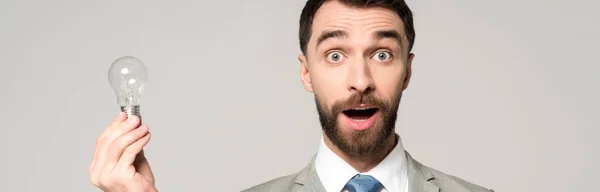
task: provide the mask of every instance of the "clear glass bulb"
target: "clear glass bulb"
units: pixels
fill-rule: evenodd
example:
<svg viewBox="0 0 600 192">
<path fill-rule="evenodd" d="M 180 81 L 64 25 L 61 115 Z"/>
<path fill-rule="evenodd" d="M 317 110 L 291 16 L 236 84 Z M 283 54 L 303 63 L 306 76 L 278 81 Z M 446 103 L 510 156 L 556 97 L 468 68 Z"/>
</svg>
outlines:
<svg viewBox="0 0 600 192">
<path fill-rule="evenodd" d="M 117 103 L 121 106 L 121 110 L 125 112 L 129 115 L 139 115 L 139 111 L 140 101 L 147 78 L 147 69 L 141 60 L 131 56 L 125 56 L 114 61 L 110 67 L 108 74 L 109 81 L 117 97 Z"/>
</svg>

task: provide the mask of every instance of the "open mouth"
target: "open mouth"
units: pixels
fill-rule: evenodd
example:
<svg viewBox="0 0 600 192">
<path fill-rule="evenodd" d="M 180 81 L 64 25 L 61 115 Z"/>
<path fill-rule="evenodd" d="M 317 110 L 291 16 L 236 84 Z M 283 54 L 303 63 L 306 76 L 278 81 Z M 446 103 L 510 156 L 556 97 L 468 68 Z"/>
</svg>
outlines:
<svg viewBox="0 0 600 192">
<path fill-rule="evenodd" d="M 372 117 L 379 109 L 375 107 L 360 107 L 356 108 L 352 108 L 347 110 L 345 110 L 343 112 L 348 118 L 359 121 L 363 121 L 368 119 Z"/>
</svg>

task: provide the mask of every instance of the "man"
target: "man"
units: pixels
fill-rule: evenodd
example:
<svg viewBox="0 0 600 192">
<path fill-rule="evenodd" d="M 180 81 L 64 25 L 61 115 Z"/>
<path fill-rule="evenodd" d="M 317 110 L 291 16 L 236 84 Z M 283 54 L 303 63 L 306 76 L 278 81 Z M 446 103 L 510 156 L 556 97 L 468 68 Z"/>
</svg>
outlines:
<svg viewBox="0 0 600 192">
<path fill-rule="evenodd" d="M 301 79 L 305 89 L 314 93 L 323 133 L 323 138 L 318 152 L 309 165 L 298 173 L 272 180 L 245 190 L 246 192 L 273 191 L 317 191 L 338 192 L 342 191 L 357 192 L 378 191 L 401 192 L 437 192 L 492 191 L 425 166 L 416 161 L 404 150 L 399 136 L 395 134 L 395 122 L 402 93 L 408 86 L 411 75 L 411 62 L 415 55 L 410 52 L 414 43 L 415 35 L 411 11 L 403 0 L 308 0 L 302 12 L 300 23 L 300 44 L 302 53 L 299 57 L 301 64 Z"/>
<path fill-rule="evenodd" d="M 245 190 L 245 192 L 274 192 L 293 191 L 338 192 L 342 191 L 355 192 L 380 191 L 387 192 L 434 192 L 492 191 L 425 166 L 414 160 L 404 149 L 399 135 L 395 134 L 395 125 L 397 112 L 403 91 L 407 88 L 411 75 L 411 63 L 414 56 L 411 52 L 415 37 L 411 11 L 403 0 L 308 0 L 302 12 L 300 22 L 300 45 L 302 53 L 299 57 L 301 65 L 301 80 L 306 90 L 314 93 L 323 133 L 323 138 L 318 152 L 309 164 L 300 172 L 272 180 Z M 93 184 L 106 191 L 156 191 L 151 170 L 143 155 L 142 148 L 149 140 L 150 136 L 147 125 L 139 126 L 139 118 L 133 116 L 126 121 L 122 112 L 99 138 L 93 162 L 90 166 L 90 179 Z"/>
</svg>

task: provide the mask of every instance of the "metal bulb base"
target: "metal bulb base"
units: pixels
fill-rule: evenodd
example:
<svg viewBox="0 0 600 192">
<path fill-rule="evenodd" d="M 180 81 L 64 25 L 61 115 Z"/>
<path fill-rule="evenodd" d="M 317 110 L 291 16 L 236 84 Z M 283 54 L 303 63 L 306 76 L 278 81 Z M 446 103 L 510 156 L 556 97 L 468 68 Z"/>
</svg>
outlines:
<svg viewBox="0 0 600 192">
<path fill-rule="evenodd" d="M 139 105 L 135 105 L 133 106 L 121 106 L 121 111 L 126 113 L 127 115 L 127 117 L 129 117 L 133 115 L 135 115 L 139 117 L 141 119 L 140 107 Z"/>
</svg>

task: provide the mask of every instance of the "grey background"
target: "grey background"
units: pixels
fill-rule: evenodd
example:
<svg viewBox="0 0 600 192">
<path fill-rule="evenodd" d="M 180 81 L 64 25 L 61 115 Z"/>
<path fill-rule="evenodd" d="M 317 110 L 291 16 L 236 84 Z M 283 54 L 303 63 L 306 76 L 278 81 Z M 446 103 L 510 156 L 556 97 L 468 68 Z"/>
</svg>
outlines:
<svg viewBox="0 0 600 192">
<path fill-rule="evenodd" d="M 302 88 L 299 76 L 297 22 L 305 1 L 264 0 L 260 1 L 173 1 L 3 0 L 0 6 L 0 191 L 98 191 L 89 183 L 87 169 L 91 161 L 95 138 L 118 113 L 116 99 L 108 83 L 106 70 L 114 60 L 124 55 L 133 55 L 144 61 L 150 70 L 142 107 L 143 116 L 154 135 L 146 149 L 160 191 L 238 191 L 274 178 L 301 170 L 316 151 L 321 134 L 312 95 Z M 522 0 L 489 1 L 471 0 L 408 0 L 415 15 L 417 35 L 412 81 L 401 103 L 397 132 L 401 134 L 406 148 L 416 159 L 427 165 L 498 191 L 596 191 L 600 158 L 599 149 L 600 108 L 599 15 L 594 9 L 600 6 L 596 1 Z"/>
</svg>

